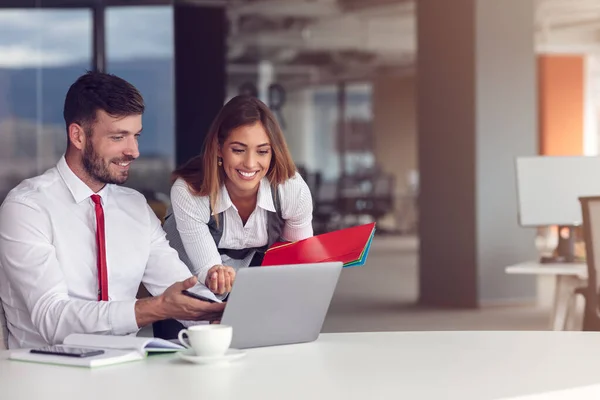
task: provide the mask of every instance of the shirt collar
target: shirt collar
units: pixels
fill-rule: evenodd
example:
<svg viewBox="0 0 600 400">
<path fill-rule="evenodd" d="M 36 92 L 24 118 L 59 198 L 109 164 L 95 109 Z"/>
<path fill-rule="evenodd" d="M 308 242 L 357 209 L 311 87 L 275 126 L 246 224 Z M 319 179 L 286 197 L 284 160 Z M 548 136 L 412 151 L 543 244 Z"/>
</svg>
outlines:
<svg viewBox="0 0 600 400">
<path fill-rule="evenodd" d="M 266 178 L 261 179 L 257 196 L 257 206 L 271 212 L 276 212 L 273 200 L 271 190 L 271 185 L 268 179 Z M 216 209 L 213 213 L 215 215 L 223 212 L 231 207 L 237 209 L 232 202 L 225 185 L 223 185 L 220 191 Z"/>
<path fill-rule="evenodd" d="M 232 202 L 229 195 L 225 185 L 222 185 L 221 188 L 216 206 L 216 210 L 213 210 L 213 215 L 216 215 L 221 213 L 231 207 L 235 207 Z"/>
<path fill-rule="evenodd" d="M 68 165 L 64 156 L 64 154 L 57 163 L 57 169 L 60 175 L 76 203 L 80 203 L 94 194 L 100 195 L 102 199 L 102 203 L 105 204 L 108 193 L 111 185 L 107 184 L 97 193 L 95 193 L 78 177 L 75 174 Z"/>
<path fill-rule="evenodd" d="M 257 202 L 257 206 L 261 207 L 267 211 L 273 212 L 277 211 L 275 209 L 271 188 L 271 185 L 268 179 L 266 177 L 261 180 L 258 192 Z"/>
</svg>

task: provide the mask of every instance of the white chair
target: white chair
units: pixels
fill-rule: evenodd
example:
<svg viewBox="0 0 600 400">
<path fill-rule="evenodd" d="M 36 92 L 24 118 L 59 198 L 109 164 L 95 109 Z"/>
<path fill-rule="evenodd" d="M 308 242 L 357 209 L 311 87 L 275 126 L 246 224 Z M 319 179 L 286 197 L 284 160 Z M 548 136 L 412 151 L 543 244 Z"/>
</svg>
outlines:
<svg viewBox="0 0 600 400">
<path fill-rule="evenodd" d="M 2 303 L 0 300 L 0 350 L 4 350 L 8 349 L 8 334 L 7 323 L 2 305 Z"/>
</svg>

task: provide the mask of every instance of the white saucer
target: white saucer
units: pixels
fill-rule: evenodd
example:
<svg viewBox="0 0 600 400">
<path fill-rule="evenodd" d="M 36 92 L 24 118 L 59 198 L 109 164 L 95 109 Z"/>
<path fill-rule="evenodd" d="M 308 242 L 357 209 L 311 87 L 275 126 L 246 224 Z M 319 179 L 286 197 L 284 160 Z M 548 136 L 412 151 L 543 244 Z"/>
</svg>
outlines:
<svg viewBox="0 0 600 400">
<path fill-rule="evenodd" d="M 224 355 L 220 356 L 197 356 L 193 350 L 189 349 L 181 352 L 176 353 L 180 358 L 189 362 L 200 364 L 211 364 L 227 362 L 239 359 L 245 356 L 247 354 L 243 351 L 238 349 L 228 349 Z"/>
</svg>

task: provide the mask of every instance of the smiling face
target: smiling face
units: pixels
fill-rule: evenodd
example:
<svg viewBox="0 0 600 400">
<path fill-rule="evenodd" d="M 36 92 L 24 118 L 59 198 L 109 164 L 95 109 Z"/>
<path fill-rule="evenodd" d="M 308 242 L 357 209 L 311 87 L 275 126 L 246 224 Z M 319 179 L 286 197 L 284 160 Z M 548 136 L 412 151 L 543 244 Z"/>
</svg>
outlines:
<svg viewBox="0 0 600 400">
<path fill-rule="evenodd" d="M 99 109 L 95 120 L 90 128 L 91 132 L 86 132 L 81 126 L 73 124 L 70 128 L 73 132 L 75 145 L 82 151 L 81 160 L 82 166 L 87 176 L 85 180 L 92 188 L 101 187 L 105 184 L 122 184 L 128 179 L 130 163 L 139 156 L 138 143 L 138 138 L 142 129 L 142 115 L 135 115 L 120 117 L 114 117 Z"/>
<path fill-rule="evenodd" d="M 230 194 L 247 195 L 256 193 L 261 180 L 267 173 L 271 164 L 272 154 L 271 143 L 263 125 L 260 121 L 250 125 L 244 125 L 231 130 L 227 138 L 218 153 L 221 158 L 223 163 L 222 167 L 226 176 L 226 185 Z"/>
</svg>

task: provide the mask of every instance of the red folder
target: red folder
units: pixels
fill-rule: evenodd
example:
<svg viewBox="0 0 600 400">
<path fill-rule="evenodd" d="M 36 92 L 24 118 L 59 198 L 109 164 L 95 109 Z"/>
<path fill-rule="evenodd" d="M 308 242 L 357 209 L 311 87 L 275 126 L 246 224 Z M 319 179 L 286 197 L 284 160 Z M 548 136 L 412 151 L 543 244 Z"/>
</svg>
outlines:
<svg viewBox="0 0 600 400">
<path fill-rule="evenodd" d="M 267 266 L 296 264 L 341 261 L 345 267 L 363 265 L 367 257 L 375 230 L 375 222 L 335 231 L 315 236 L 294 243 L 276 243 L 268 249 L 262 262 L 262 266 Z"/>
</svg>

